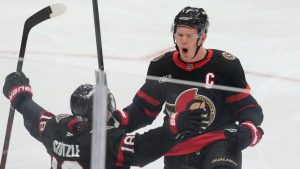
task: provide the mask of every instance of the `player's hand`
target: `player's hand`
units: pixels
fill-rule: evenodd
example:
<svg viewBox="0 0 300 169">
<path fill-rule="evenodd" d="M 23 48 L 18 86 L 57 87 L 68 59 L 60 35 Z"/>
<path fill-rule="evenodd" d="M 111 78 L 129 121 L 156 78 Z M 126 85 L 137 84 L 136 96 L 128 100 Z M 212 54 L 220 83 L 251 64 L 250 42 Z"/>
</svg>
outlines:
<svg viewBox="0 0 300 169">
<path fill-rule="evenodd" d="M 115 126 L 115 120 L 113 114 L 116 110 L 116 101 L 113 94 L 111 93 L 109 89 L 108 88 L 107 99 L 107 126 Z"/>
<path fill-rule="evenodd" d="M 114 112 L 116 109 L 116 101 L 114 96 L 108 88 L 107 95 L 107 111 L 110 113 Z"/>
<path fill-rule="evenodd" d="M 171 134 L 176 135 L 188 132 L 188 133 L 192 133 L 196 134 L 200 132 L 202 132 L 208 127 L 209 119 L 208 112 L 203 109 L 196 109 L 194 110 L 190 110 L 178 113 L 175 113 L 170 116 L 166 125 L 168 129 Z"/>
<path fill-rule="evenodd" d="M 116 109 L 115 111 L 111 112 L 111 115 L 107 122 L 108 127 L 109 126 L 113 126 L 117 128 L 122 128 L 128 125 L 128 114 L 125 112 L 121 110 Z"/>
<path fill-rule="evenodd" d="M 227 127 L 224 131 L 224 133 L 225 137 L 230 144 L 231 144 L 232 148 L 240 150 L 242 150 L 248 147 L 249 146 L 253 146 L 257 144 L 261 139 L 263 134 L 264 134 L 263 130 L 259 127 L 255 126 L 251 121 L 248 121 L 244 122 L 239 125 L 234 125 Z"/>
<path fill-rule="evenodd" d="M 17 73 L 18 72 L 13 72 L 6 77 L 5 82 L 3 88 L 3 93 L 5 96 L 5 97 L 9 99 L 13 108 L 17 108 L 20 102 L 26 98 L 31 98 L 32 96 L 31 88 L 29 84 L 29 80 L 25 75 L 23 72 Z"/>
</svg>

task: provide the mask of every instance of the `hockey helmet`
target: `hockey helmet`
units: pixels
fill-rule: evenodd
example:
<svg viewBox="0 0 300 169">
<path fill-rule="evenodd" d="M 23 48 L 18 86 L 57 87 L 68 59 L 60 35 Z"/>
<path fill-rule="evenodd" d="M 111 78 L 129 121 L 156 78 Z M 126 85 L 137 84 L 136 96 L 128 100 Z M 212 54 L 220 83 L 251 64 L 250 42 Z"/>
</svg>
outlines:
<svg viewBox="0 0 300 169">
<path fill-rule="evenodd" d="M 172 26 L 172 31 L 174 35 L 176 32 L 177 26 L 181 25 L 184 26 L 198 28 L 198 34 L 201 35 L 205 32 L 206 33 L 207 33 L 209 25 L 209 22 L 208 17 L 204 9 L 202 8 L 198 8 L 187 6 L 178 13 L 175 17 L 174 22 Z"/>
<path fill-rule="evenodd" d="M 92 121 L 93 114 L 93 101 L 95 90 L 95 86 L 90 84 L 83 84 L 85 85 L 81 85 L 72 93 L 70 101 L 71 110 L 73 115 L 86 117 L 90 120 L 88 121 Z M 116 107 L 116 103 L 113 94 L 108 89 L 107 98 L 107 110 L 108 112 L 112 112 L 115 111 Z"/>
</svg>

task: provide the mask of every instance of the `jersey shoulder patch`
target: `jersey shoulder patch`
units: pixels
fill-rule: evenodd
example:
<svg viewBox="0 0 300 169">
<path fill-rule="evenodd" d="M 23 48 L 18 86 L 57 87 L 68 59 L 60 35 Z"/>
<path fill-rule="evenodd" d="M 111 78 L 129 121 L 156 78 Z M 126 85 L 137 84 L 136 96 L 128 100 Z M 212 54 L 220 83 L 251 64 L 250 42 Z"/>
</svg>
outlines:
<svg viewBox="0 0 300 169">
<path fill-rule="evenodd" d="M 236 58 L 237 57 L 232 54 L 228 52 L 224 51 L 223 50 L 222 55 L 225 59 L 231 60 L 235 60 Z"/>
<path fill-rule="evenodd" d="M 68 117 L 72 115 L 69 114 L 59 114 L 55 116 L 56 122 L 58 123 L 63 119 L 67 118 Z"/>
<path fill-rule="evenodd" d="M 154 57 L 155 58 L 152 58 L 151 62 L 159 61 L 160 59 L 164 57 L 165 53 L 163 53 L 159 55 Z"/>
<path fill-rule="evenodd" d="M 161 59 L 167 57 L 170 53 L 172 56 L 173 50 L 168 50 L 170 51 L 165 51 L 160 54 L 153 57 L 151 61 L 152 62 L 158 61 L 161 60 Z"/>
</svg>

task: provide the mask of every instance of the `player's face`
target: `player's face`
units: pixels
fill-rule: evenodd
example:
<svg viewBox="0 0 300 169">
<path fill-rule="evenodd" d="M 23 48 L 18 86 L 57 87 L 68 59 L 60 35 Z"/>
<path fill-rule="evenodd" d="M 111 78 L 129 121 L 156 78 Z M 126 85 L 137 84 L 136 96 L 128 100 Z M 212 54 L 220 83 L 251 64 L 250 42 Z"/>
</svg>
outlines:
<svg viewBox="0 0 300 169">
<path fill-rule="evenodd" d="M 175 39 L 177 46 L 178 46 L 181 57 L 182 60 L 186 62 L 192 62 L 195 60 L 191 59 L 194 57 L 197 46 L 204 42 L 205 41 L 201 38 L 197 44 L 198 36 L 198 29 L 196 28 L 182 26 L 178 26 L 175 35 Z"/>
</svg>

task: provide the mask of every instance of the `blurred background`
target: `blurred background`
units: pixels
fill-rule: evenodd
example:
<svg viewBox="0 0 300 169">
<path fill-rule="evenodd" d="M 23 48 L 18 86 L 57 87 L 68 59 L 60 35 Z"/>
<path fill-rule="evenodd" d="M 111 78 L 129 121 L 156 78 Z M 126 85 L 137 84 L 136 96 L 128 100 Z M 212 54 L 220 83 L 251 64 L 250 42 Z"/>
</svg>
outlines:
<svg viewBox="0 0 300 169">
<path fill-rule="evenodd" d="M 295 0 L 282 1 L 278 0 L 246 0 L 242 1 L 228 0 L 165 0 L 161 1 L 139 0 L 99 0 L 99 9 L 105 68 L 108 79 L 108 85 L 117 100 L 117 106 L 121 108 L 129 104 L 135 93 L 144 82 L 148 64 L 152 58 L 174 47 L 171 31 L 171 25 L 176 14 L 186 6 L 203 7 L 206 11 L 210 20 L 210 26 L 205 47 L 225 50 L 235 55 L 240 59 L 246 73 L 246 78 L 252 89 L 253 96 L 258 100 L 264 111 L 265 118 L 262 126 L 265 131 L 264 137 L 260 144 L 253 148 L 246 149 L 243 154 L 243 169 L 280 169 L 284 168 L 299 169 L 300 165 L 298 161 L 300 148 L 299 143 L 300 116 L 299 112 L 300 88 L 300 74 L 299 60 L 300 50 L 298 46 L 300 38 L 299 1 Z M 65 13 L 59 17 L 48 20 L 32 29 L 29 35 L 23 70 L 30 79 L 35 100 L 46 109 L 54 113 L 70 113 L 69 102 L 70 95 L 77 86 L 84 83 L 95 83 L 95 70 L 98 69 L 92 6 L 92 1 L 70 0 L 62 0 L 58 1 L 50 0 L 0 0 L 0 82 L 1 90 L 7 74 L 16 70 L 17 61 L 24 22 L 30 16 L 39 10 L 54 3 L 62 3 L 66 5 L 67 9 Z M 20 114 L 16 113 L 14 122 L 6 168 L 14 169 L 27 168 L 35 169 L 50 168 L 50 158 L 42 144 L 32 138 L 23 126 L 23 120 Z M 1 93 L 0 98 L 0 144 L 2 149 L 9 109 L 9 102 Z M 144 167 L 148 169 L 163 168 L 162 158 Z M 162 125 L 162 113 L 152 125 L 137 132 L 141 132 Z"/>
</svg>

